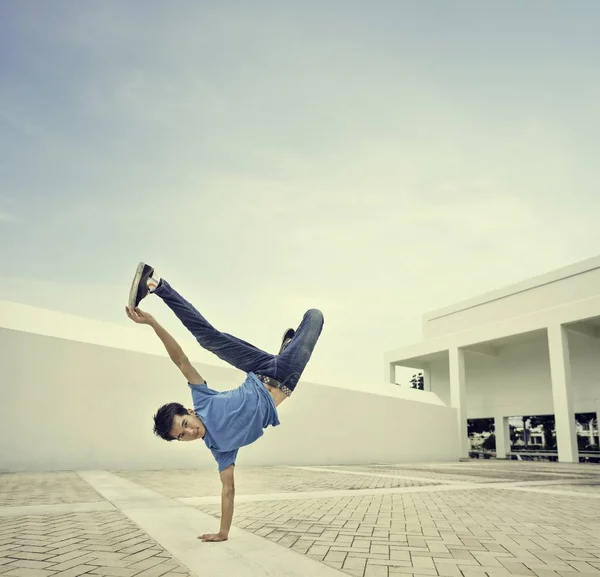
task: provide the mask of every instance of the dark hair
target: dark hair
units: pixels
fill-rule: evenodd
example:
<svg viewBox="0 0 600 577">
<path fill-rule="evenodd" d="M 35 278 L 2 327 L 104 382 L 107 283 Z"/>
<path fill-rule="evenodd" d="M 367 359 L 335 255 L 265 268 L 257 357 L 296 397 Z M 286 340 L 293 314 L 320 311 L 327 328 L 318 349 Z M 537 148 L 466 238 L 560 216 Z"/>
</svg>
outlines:
<svg viewBox="0 0 600 577">
<path fill-rule="evenodd" d="M 170 430 L 173 424 L 174 417 L 180 415 L 184 415 L 188 413 L 184 406 L 179 403 L 174 402 L 162 405 L 154 416 L 154 434 L 169 442 L 176 439 L 170 434 Z"/>
</svg>

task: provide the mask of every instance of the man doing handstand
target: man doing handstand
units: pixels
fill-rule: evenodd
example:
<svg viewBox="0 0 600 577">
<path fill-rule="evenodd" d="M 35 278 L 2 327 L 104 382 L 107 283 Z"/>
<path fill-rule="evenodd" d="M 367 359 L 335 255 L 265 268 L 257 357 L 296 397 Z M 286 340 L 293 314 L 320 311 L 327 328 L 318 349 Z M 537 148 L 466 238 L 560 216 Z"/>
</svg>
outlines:
<svg viewBox="0 0 600 577">
<path fill-rule="evenodd" d="M 311 356 L 325 321 L 320 310 L 314 309 L 307 310 L 297 330 L 289 329 L 285 332 L 279 354 L 270 354 L 230 334 L 217 330 L 186 300 L 172 288 L 164 278 L 157 280 L 153 267 L 140 262 L 133 279 L 126 311 L 129 318 L 137 323 L 151 326 L 164 345 L 171 359 L 186 378 L 191 391 L 193 409 L 187 409 L 181 404 L 174 402 L 162 405 L 154 416 L 154 434 L 166 440 L 192 441 L 202 439 L 215 458 L 222 483 L 222 508 L 220 533 L 199 536 L 204 541 L 227 541 L 232 520 L 235 491 L 234 480 L 234 467 L 239 448 L 249 445 L 262 436 L 265 428 L 280 425 L 277 407 L 292 394 Z M 246 374 L 244 382 L 234 390 L 219 392 L 208 387 L 206 382 L 193 366 L 175 339 L 149 314 L 138 308 L 140 301 L 151 293 L 160 297 L 194 336 L 201 346 Z"/>
</svg>

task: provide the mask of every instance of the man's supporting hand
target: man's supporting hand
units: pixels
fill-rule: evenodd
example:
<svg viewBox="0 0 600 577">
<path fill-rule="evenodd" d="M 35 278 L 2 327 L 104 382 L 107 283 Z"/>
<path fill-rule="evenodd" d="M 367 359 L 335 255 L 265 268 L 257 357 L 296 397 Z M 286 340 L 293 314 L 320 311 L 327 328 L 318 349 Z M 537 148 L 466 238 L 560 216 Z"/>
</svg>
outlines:
<svg viewBox="0 0 600 577">
<path fill-rule="evenodd" d="M 216 534 L 205 534 L 199 537 L 202 541 L 207 542 L 217 542 L 224 541 L 228 539 L 228 534 L 225 534 L 220 533 Z"/>
<path fill-rule="evenodd" d="M 227 490 L 224 485 L 222 492 L 222 507 L 221 528 L 218 534 L 206 534 L 202 535 L 198 538 L 205 542 L 216 542 L 228 540 L 228 537 L 233 515 L 234 503 L 234 493 Z"/>
<path fill-rule="evenodd" d="M 229 531 L 231 526 L 234 508 L 235 489 L 234 480 L 234 465 L 231 465 L 220 473 L 222 484 L 222 492 L 221 501 L 222 505 L 221 526 L 219 533 L 215 534 L 206 534 L 199 537 L 202 541 L 212 542 L 219 541 L 224 541 L 228 539 Z"/>
</svg>

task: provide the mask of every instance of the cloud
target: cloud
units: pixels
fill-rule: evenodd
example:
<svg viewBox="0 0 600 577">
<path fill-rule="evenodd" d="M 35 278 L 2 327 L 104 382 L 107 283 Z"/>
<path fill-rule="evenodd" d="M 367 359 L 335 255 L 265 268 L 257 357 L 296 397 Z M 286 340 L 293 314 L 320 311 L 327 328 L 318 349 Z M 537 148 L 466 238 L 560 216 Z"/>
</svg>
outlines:
<svg viewBox="0 0 600 577">
<path fill-rule="evenodd" d="M 0 101 L 0 125 L 4 124 L 10 129 L 10 133 L 17 133 L 31 139 L 36 138 L 47 138 L 49 135 L 45 132 L 41 126 L 27 117 L 27 112 L 22 110 L 23 104 L 15 100 L 7 102 Z"/>
<path fill-rule="evenodd" d="M 14 198 L 4 193 L 0 193 L 0 223 L 14 223 L 19 220 L 16 215 L 16 204 Z"/>
<path fill-rule="evenodd" d="M 11 215 L 0 210 L 0 222 L 10 222 L 14 220 L 14 217 Z"/>
<path fill-rule="evenodd" d="M 14 215 L 0 208 L 0 223 L 13 223 L 18 222 L 18 218 Z"/>
</svg>

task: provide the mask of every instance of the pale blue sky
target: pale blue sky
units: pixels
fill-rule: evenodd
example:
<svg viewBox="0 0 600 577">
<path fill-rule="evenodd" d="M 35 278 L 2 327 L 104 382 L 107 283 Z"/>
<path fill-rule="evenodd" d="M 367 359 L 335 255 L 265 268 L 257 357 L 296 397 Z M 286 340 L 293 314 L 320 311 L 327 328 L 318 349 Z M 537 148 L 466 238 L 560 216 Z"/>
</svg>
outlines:
<svg viewBox="0 0 600 577">
<path fill-rule="evenodd" d="M 153 1 L 41 2 L 0 3 L 0 298 L 120 323 L 131 277 L 138 260 L 148 260 L 218 326 L 264 348 L 275 349 L 285 326 L 297 324 L 306 308 L 320 307 L 327 317 L 323 336 L 305 377 L 359 388 L 383 379 L 382 351 L 420 340 L 421 313 L 600 253 L 600 141 L 600 3 L 593 1 L 415 1 L 243 2 Z M 183 332 L 156 298 L 146 306 L 178 336 Z"/>
</svg>

